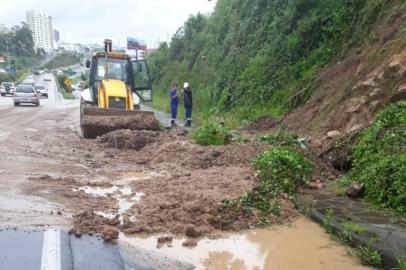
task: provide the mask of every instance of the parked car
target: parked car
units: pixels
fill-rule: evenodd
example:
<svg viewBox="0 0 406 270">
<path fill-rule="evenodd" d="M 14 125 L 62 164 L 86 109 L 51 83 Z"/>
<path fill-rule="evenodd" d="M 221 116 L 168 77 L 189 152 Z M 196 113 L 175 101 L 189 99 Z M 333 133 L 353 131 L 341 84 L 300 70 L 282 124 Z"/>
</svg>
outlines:
<svg viewBox="0 0 406 270">
<path fill-rule="evenodd" d="M 22 103 L 30 103 L 39 106 L 40 104 L 39 96 L 36 90 L 33 86 L 24 84 L 22 84 L 17 86 L 14 96 L 14 105 L 17 106 L 21 104 Z"/>
<path fill-rule="evenodd" d="M 44 86 L 40 85 L 36 85 L 35 88 L 38 94 L 41 96 L 48 98 L 48 88 L 47 90 Z"/>
<path fill-rule="evenodd" d="M 14 83 L 10 82 L 2 82 L 0 86 L 0 90 L 1 96 L 4 96 L 8 94 L 13 95 L 15 90 L 15 88 Z"/>
</svg>

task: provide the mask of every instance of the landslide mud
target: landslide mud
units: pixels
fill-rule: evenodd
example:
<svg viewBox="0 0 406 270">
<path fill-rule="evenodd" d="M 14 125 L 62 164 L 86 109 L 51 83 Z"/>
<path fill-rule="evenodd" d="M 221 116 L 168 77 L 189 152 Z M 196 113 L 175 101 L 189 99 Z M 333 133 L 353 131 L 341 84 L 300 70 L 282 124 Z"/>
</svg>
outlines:
<svg viewBox="0 0 406 270">
<path fill-rule="evenodd" d="M 139 150 L 145 146 L 155 141 L 159 133 L 153 131 L 145 130 L 139 130 L 141 131 L 125 129 L 127 130 L 119 130 L 108 133 L 98 138 L 97 142 L 105 146 L 113 148 Z"/>
<path fill-rule="evenodd" d="M 132 115 L 112 116 L 96 116 L 88 115 L 84 116 L 83 120 L 83 124 L 88 127 L 101 128 L 105 129 L 109 131 L 112 131 L 120 129 L 143 130 L 148 130 L 159 131 L 160 127 L 159 122 L 155 119 L 153 115 L 145 115 L 141 113 Z"/>
</svg>

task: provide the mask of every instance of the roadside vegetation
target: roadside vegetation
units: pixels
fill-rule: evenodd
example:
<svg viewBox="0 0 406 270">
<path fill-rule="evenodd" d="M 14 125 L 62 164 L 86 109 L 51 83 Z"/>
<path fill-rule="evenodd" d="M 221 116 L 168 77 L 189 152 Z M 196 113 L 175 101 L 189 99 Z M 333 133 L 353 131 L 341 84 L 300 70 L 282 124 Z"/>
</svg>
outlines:
<svg viewBox="0 0 406 270">
<path fill-rule="evenodd" d="M 70 66 L 75 64 L 79 64 L 81 59 L 81 56 L 77 54 L 69 53 L 63 53 L 56 56 L 50 61 L 43 66 L 43 68 L 52 70 L 53 69 Z"/>
<path fill-rule="evenodd" d="M 183 83 L 188 80 L 194 93 L 194 116 L 199 119 L 215 116 L 224 116 L 226 123 L 232 127 L 239 126 L 246 120 L 253 120 L 262 115 L 271 115 L 276 116 L 296 108 L 308 100 L 316 86 L 315 77 L 321 69 L 333 61 L 340 61 L 354 48 L 360 49 L 364 46 L 375 42 L 375 26 L 384 20 L 394 18 L 403 12 L 406 8 L 405 2 L 400 0 L 352 1 L 318 0 L 313 1 L 293 0 L 284 1 L 240 0 L 218 0 L 214 13 L 209 16 L 200 14 L 190 17 L 172 38 L 170 44 L 162 43 L 158 50 L 148 57 L 155 92 L 153 105 L 168 110 L 168 91 L 173 82 Z"/>
<path fill-rule="evenodd" d="M 195 143 L 202 145 L 222 145 L 227 144 L 231 141 L 231 137 L 230 128 L 221 123 L 211 122 L 206 122 L 201 126 L 195 130 L 194 130 L 192 134 L 192 138 Z"/>
<path fill-rule="evenodd" d="M 65 75 L 55 75 L 57 79 L 57 82 L 58 90 L 62 95 L 64 98 L 65 99 L 75 99 L 74 95 L 73 95 L 71 87 L 68 87 L 70 86 L 66 84 L 66 80 L 69 78 Z"/>
<path fill-rule="evenodd" d="M 341 183 L 342 187 L 348 185 L 353 181 L 365 184 L 366 190 L 365 199 L 375 206 L 386 208 L 391 208 L 402 213 L 406 213 L 406 170 L 405 166 L 406 162 L 406 102 L 402 101 L 391 105 L 378 114 L 374 123 L 362 133 L 359 140 L 354 149 L 352 156 L 353 167 Z"/>
<path fill-rule="evenodd" d="M 282 200 L 285 199 L 295 200 L 297 189 L 312 179 L 313 167 L 304 155 L 291 148 L 276 147 L 268 150 L 257 156 L 253 161 L 253 167 L 255 170 L 257 178 L 257 184 L 252 190 L 246 193 L 239 198 L 234 200 L 227 200 L 223 201 L 220 208 L 220 212 L 228 219 L 237 219 L 242 216 L 246 216 L 259 211 L 259 224 L 271 224 L 273 216 L 280 216 L 282 211 Z"/>
</svg>

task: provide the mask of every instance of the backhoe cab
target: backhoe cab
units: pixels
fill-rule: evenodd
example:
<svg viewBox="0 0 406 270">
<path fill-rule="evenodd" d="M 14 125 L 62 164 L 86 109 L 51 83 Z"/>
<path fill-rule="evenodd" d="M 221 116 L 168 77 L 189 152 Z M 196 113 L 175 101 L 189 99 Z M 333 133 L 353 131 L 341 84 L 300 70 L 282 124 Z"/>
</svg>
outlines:
<svg viewBox="0 0 406 270">
<path fill-rule="evenodd" d="M 143 101 L 152 101 L 152 88 L 148 72 L 147 65 L 145 60 L 131 60 L 130 56 L 126 54 L 117 52 L 112 52 L 112 40 L 105 40 L 105 51 L 95 53 L 91 60 L 86 60 L 86 67 L 90 68 L 89 83 L 89 87 L 91 91 L 91 104 L 96 105 L 100 108 L 107 108 L 130 110 L 134 109 L 133 97 L 132 93 L 134 93 Z"/>
</svg>

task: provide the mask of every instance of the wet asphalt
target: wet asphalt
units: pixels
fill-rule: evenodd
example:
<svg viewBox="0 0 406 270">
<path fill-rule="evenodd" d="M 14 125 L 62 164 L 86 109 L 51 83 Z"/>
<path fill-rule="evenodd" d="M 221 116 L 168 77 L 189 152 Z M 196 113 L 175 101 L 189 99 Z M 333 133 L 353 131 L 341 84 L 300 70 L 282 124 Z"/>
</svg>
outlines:
<svg viewBox="0 0 406 270">
<path fill-rule="evenodd" d="M 42 230 L 4 229 L 0 229 L 0 270 L 146 270 L 154 269 L 148 267 L 144 262 L 142 267 L 127 255 L 120 245 L 104 241 L 95 236 L 86 235 L 79 238 L 69 234 L 65 231 L 57 229 Z M 57 90 L 56 82 L 54 76 L 50 73 L 46 73 L 38 76 L 29 75 L 34 77 L 36 85 L 44 85 L 48 90 L 48 98 L 40 100 L 40 110 L 48 110 L 51 114 L 54 109 L 66 108 L 78 106 L 78 100 L 65 100 Z M 6 111 L 12 110 L 14 115 L 24 111 L 25 107 L 31 105 L 24 105 L 19 108 L 14 107 L 12 96 L 0 97 L 0 108 Z M 0 210 L 8 208 L 8 199 L 0 202 Z M 74 93 L 78 98 L 80 93 Z M 7 143 L 4 139 L 2 143 Z"/>
<path fill-rule="evenodd" d="M 83 236 L 79 238 L 60 230 L 32 231 L 26 231 L 9 229 L 0 232 L 0 269 L 15 270 L 149 270 L 154 268 L 146 268 L 124 258 L 129 258 L 123 254 L 123 250 L 119 246 L 109 242 L 105 242 L 94 236 Z"/>
</svg>

